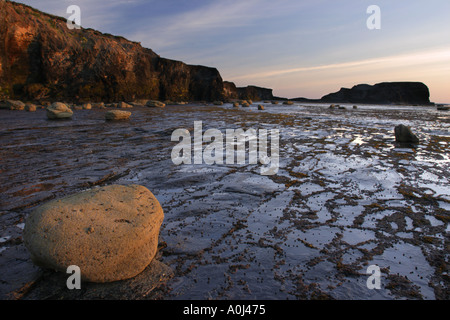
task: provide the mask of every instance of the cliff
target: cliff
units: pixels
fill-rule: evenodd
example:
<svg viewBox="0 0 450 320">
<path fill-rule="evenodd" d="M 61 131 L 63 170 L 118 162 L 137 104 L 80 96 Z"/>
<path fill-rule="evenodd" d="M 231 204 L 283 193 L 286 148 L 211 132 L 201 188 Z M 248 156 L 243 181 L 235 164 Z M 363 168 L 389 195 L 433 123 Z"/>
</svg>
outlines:
<svg viewBox="0 0 450 320">
<path fill-rule="evenodd" d="M 188 65 L 182 62 L 162 58 L 150 49 L 143 48 L 139 43 L 129 41 L 121 37 L 106 34 L 90 29 L 68 30 L 65 19 L 40 12 L 28 6 L 8 1 L 0 1 L 0 97 L 35 100 L 44 99 L 63 99 L 81 101 L 127 101 L 141 98 L 179 101 L 218 100 L 223 98 L 223 81 L 217 69 L 208 67 Z"/>
<path fill-rule="evenodd" d="M 355 103 L 391 104 L 430 104 L 430 95 L 428 87 L 424 84 L 419 82 L 386 82 L 373 85 L 362 84 L 355 86 L 351 89 L 343 88 L 338 92 L 329 94 L 321 98 L 322 102 Z"/>
<path fill-rule="evenodd" d="M 232 82 L 224 81 L 224 96 L 228 99 L 239 99 L 246 100 L 248 99 L 257 101 L 266 100 L 270 100 L 274 99 L 273 93 L 273 89 L 258 87 L 256 86 L 238 87 Z"/>
</svg>

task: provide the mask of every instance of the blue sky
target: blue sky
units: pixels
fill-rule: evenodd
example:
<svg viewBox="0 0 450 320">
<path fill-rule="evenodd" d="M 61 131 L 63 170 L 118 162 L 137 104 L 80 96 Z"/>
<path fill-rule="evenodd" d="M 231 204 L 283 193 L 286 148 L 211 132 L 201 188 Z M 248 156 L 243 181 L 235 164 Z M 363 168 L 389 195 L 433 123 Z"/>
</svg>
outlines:
<svg viewBox="0 0 450 320">
<path fill-rule="evenodd" d="M 81 7 L 81 26 L 123 36 L 138 42 L 164 57 L 218 68 L 224 80 L 233 81 L 239 86 L 254 85 L 273 88 L 275 95 L 291 98 L 298 97 L 319 98 L 328 93 L 361 83 L 373 84 L 385 81 L 422 81 L 430 87 L 432 101 L 450 103 L 450 0 L 414 0 L 410 1 L 374 0 L 207 0 L 108 0 L 25 0 L 20 2 L 25 3 L 45 12 L 67 17 L 66 8 L 73 4 Z M 378 5 L 381 10 L 381 30 L 369 30 L 365 24 L 370 15 L 366 11 L 369 5 Z"/>
</svg>

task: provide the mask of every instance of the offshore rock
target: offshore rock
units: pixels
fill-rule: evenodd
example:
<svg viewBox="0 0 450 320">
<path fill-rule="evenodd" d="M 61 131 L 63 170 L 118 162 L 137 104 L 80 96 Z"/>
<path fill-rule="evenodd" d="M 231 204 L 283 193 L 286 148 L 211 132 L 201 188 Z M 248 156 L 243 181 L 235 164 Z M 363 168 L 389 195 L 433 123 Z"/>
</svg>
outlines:
<svg viewBox="0 0 450 320">
<path fill-rule="evenodd" d="M 372 86 L 372 85 L 363 84 L 355 86 L 351 89 L 343 88 L 338 92 L 329 94 L 321 98 L 322 102 L 358 103 L 389 104 L 430 104 L 430 93 L 428 88 L 425 84 L 418 82 L 387 82 L 385 83 L 380 83 Z"/>
</svg>

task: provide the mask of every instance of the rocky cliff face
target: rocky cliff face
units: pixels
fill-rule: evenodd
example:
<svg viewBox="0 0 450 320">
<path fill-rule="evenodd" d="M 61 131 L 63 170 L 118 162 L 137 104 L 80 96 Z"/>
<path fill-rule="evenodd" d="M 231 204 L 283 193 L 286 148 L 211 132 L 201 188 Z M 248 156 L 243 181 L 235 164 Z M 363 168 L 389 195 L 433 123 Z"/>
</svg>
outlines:
<svg viewBox="0 0 450 320">
<path fill-rule="evenodd" d="M 428 87 L 424 84 L 419 82 L 393 82 L 389 83 L 380 83 L 373 86 L 364 84 L 355 86 L 351 89 L 343 88 L 338 92 L 327 95 L 322 98 L 321 101 L 328 102 L 355 103 L 394 104 L 430 104 L 430 95 Z"/>
<path fill-rule="evenodd" d="M 187 65 L 181 62 L 162 58 L 151 50 L 144 48 L 138 43 L 132 42 L 120 37 L 104 34 L 91 29 L 68 30 L 65 19 L 46 14 L 25 5 L 7 1 L 0 1 L 0 95 L 6 97 L 35 100 L 44 99 L 65 99 L 81 101 L 111 101 L 132 100 L 141 98 L 167 100 L 217 100 L 223 98 L 223 81 L 218 71 L 213 68 Z"/>
<path fill-rule="evenodd" d="M 246 100 L 248 99 L 257 101 L 264 100 L 270 100 L 274 99 L 273 93 L 273 89 L 263 88 L 255 86 L 242 87 L 238 87 L 232 82 L 224 82 L 224 96 L 229 99 L 241 99 Z"/>
</svg>

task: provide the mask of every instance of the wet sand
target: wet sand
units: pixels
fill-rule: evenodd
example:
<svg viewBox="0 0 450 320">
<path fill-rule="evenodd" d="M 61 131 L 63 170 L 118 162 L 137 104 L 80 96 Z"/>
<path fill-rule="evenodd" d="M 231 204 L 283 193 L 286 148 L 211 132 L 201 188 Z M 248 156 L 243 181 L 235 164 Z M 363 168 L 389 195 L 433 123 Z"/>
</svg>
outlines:
<svg viewBox="0 0 450 320">
<path fill-rule="evenodd" d="M 227 103 L 223 106 L 169 106 L 164 109 L 137 107 L 130 110 L 133 114 L 128 122 L 105 122 L 103 110 L 78 110 L 70 121 L 48 121 L 42 108 L 33 113 L 0 110 L 0 299 L 93 298 L 88 294 L 69 295 L 62 289 L 54 291 L 56 275 L 45 273 L 32 265 L 21 238 L 25 218 L 32 209 L 46 201 L 96 186 L 111 184 L 140 184 L 150 189 L 162 205 L 165 215 L 160 237 L 161 248 L 157 261 L 171 268 L 173 273 L 157 294 L 149 294 L 149 290 L 117 291 L 113 298 L 172 299 L 449 299 L 450 163 L 448 152 L 450 141 L 450 114 L 430 107 L 383 107 L 360 106 L 355 110 L 330 110 L 324 105 L 265 106 L 266 111 L 257 111 L 257 105 L 237 109 Z M 170 152 L 176 143 L 171 141 L 172 131 L 181 128 L 193 129 L 194 121 L 203 121 L 203 129 L 280 129 L 280 171 L 274 176 L 260 176 L 260 165 L 173 165 Z M 401 123 L 411 126 L 422 142 L 417 146 L 397 145 L 394 140 L 394 127 Z M 381 267 L 381 290 L 367 289 L 367 267 L 375 264 Z"/>
</svg>

